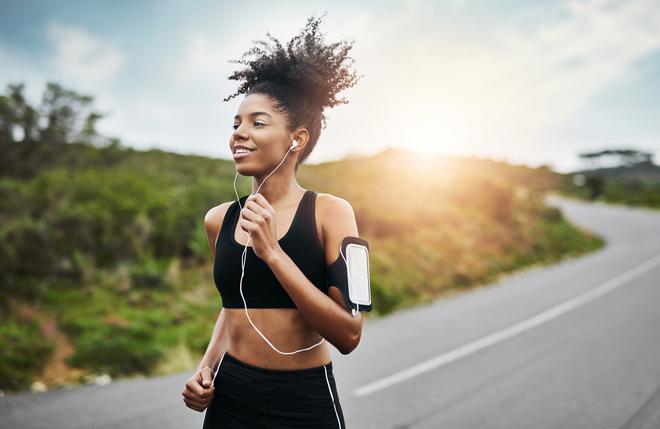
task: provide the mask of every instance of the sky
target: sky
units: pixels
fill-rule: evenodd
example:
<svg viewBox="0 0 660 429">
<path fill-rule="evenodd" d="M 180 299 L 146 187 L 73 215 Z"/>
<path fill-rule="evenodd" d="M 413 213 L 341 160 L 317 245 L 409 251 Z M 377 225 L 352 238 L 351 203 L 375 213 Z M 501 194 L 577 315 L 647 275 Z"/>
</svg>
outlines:
<svg viewBox="0 0 660 429">
<path fill-rule="evenodd" d="M 241 83 L 226 78 L 242 65 L 229 63 L 253 46 L 253 40 L 265 40 L 267 31 L 284 44 L 301 30 L 310 16 L 326 12 L 321 29 L 327 42 L 355 39 L 349 55 L 356 61 L 350 66 L 362 76 L 356 85 L 337 94 L 350 102 L 326 110 L 327 125 L 307 163 L 340 159 L 348 154 L 373 154 L 391 146 L 426 153 L 484 157 L 532 166 L 547 165 L 563 173 L 582 167 L 578 153 L 621 148 L 651 152 L 660 164 L 660 0 L 558 0 L 550 2 L 512 0 L 380 1 L 239 1 L 52 1 L 0 0 L 0 86 L 24 81 L 27 98 L 38 105 L 47 82 L 56 82 L 67 88 L 94 96 L 96 109 L 106 114 L 97 127 L 102 134 L 120 138 L 123 144 L 139 149 L 157 148 L 174 152 L 231 159 L 229 144 L 234 118 L 243 96 L 223 102 Z"/>
</svg>

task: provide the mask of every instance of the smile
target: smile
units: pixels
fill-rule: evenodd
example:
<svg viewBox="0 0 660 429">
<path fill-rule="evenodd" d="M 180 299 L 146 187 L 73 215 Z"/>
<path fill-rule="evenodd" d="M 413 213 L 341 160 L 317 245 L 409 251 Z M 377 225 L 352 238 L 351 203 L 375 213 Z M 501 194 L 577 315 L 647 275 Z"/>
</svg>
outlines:
<svg viewBox="0 0 660 429">
<path fill-rule="evenodd" d="M 242 158 L 248 156 L 254 150 L 238 149 L 233 153 L 233 158 L 236 159 Z"/>
</svg>

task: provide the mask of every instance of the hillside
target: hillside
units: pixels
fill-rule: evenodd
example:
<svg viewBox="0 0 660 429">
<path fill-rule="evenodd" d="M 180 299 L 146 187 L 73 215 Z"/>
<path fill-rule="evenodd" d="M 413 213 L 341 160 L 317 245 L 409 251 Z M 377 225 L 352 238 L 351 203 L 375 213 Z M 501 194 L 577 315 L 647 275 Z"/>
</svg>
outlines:
<svg viewBox="0 0 660 429">
<path fill-rule="evenodd" d="M 234 161 L 168 153 L 156 150 L 144 152 L 126 149 L 116 142 L 104 149 L 87 144 L 34 144 L 29 148 L 15 146 L 2 148 L 12 162 L 3 166 L 0 188 L 4 203 L 0 212 L 0 270 L 2 306 L 0 336 L 1 388 L 11 390 L 29 387 L 36 379 L 48 387 L 91 380 L 94 374 L 108 374 L 112 377 L 165 373 L 191 367 L 206 349 L 221 302 L 212 280 L 212 262 L 203 227 L 203 217 L 209 208 L 233 198 Z M 428 157 L 400 150 L 388 150 L 371 157 L 349 157 L 344 160 L 300 167 L 297 177 L 302 187 L 343 197 L 353 204 L 361 236 L 369 240 L 374 311 L 367 317 L 377 317 L 488 282 L 507 272 L 536 263 L 547 263 L 603 245 L 599 239 L 566 223 L 558 210 L 543 205 L 544 193 L 555 186 L 560 176 L 544 168 L 535 169 L 477 158 Z M 239 194 L 249 193 L 249 178 L 240 178 Z"/>
<path fill-rule="evenodd" d="M 602 177 L 609 179 L 613 179 L 633 181 L 637 181 L 645 183 L 660 183 L 660 166 L 657 165 L 651 162 L 645 162 L 632 165 L 578 170 L 571 173 L 572 175 L 579 174 L 590 175 Z"/>
<path fill-rule="evenodd" d="M 565 175 L 558 189 L 565 195 L 587 200 L 597 200 L 610 203 L 656 208 L 660 208 L 660 167 L 649 161 L 634 164 L 603 168 L 584 169 Z"/>
</svg>

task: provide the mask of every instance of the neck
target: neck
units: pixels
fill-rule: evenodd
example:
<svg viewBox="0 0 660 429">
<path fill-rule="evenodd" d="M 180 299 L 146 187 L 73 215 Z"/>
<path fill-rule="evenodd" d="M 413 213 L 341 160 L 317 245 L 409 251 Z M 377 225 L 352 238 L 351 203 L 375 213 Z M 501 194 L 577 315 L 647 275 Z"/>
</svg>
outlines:
<svg viewBox="0 0 660 429">
<path fill-rule="evenodd" d="M 262 178 L 253 177 L 251 194 L 254 194 L 259 188 L 259 194 L 263 195 L 268 202 L 272 207 L 287 205 L 288 201 L 298 199 L 301 193 L 305 192 L 304 188 L 300 187 L 293 174 L 281 175 L 274 173 L 264 183 Z"/>
</svg>

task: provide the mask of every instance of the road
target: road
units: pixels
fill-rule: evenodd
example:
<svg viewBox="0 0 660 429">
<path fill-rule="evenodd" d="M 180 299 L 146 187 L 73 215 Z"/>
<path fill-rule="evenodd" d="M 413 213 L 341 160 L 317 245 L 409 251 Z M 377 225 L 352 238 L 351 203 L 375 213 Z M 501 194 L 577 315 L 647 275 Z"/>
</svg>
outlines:
<svg viewBox="0 0 660 429">
<path fill-rule="evenodd" d="M 451 298 L 440 299 L 428 305 L 401 311 L 379 320 L 365 322 L 360 347 L 345 357 L 332 348 L 335 377 L 348 428 L 535 428 L 622 428 L 660 428 L 660 211 L 587 203 L 551 196 L 548 202 L 559 207 L 572 222 L 603 236 L 608 244 L 598 251 L 550 266 L 529 268 L 491 284 Z M 200 428 L 204 415 L 185 408 L 179 394 L 190 372 L 146 380 L 117 381 L 105 386 L 92 386 L 34 394 L 10 395 L 0 399 L 0 428 Z"/>
</svg>

